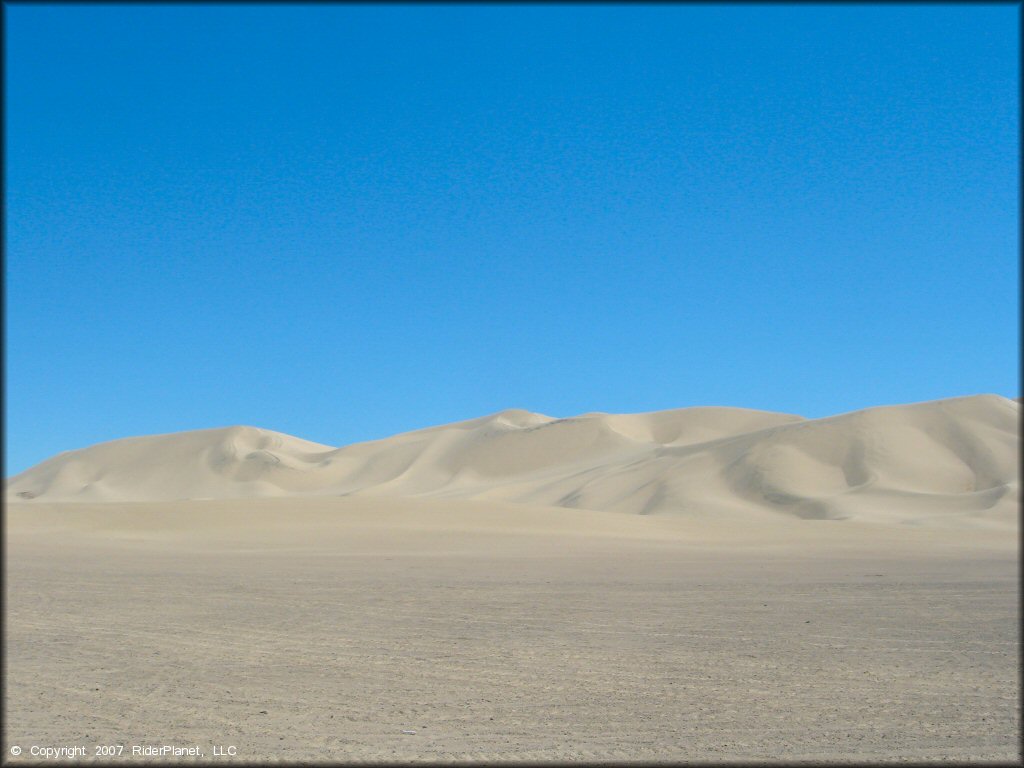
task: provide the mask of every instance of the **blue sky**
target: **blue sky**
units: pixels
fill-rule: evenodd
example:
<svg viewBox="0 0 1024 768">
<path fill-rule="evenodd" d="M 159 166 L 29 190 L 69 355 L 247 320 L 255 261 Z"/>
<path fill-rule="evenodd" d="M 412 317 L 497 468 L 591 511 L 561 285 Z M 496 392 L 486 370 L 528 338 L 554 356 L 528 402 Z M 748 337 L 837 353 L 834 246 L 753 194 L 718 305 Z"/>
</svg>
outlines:
<svg viewBox="0 0 1024 768">
<path fill-rule="evenodd" d="M 195 5 L 5 5 L 6 97 L 6 475 L 59 452 L 125 436 L 247 423 L 337 445 L 519 406 L 556 416 L 722 404 L 821 416 L 872 406 L 988 392 L 1019 396 L 1018 251 L 1019 8 L 1012 5 L 289 6 Z"/>
</svg>

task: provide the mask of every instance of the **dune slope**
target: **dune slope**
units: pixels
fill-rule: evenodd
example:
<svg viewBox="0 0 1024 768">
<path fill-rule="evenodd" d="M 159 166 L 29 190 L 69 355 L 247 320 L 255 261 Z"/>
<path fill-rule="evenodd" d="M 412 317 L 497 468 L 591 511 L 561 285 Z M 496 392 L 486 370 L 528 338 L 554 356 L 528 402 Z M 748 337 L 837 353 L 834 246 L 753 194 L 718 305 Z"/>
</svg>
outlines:
<svg viewBox="0 0 1024 768">
<path fill-rule="evenodd" d="M 516 410 L 337 448 L 254 427 L 235 427 L 122 439 L 60 454 L 7 481 L 6 501 L 153 501 L 290 496 L 369 496 L 463 498 L 641 514 L 672 514 L 721 519 L 778 514 L 811 519 L 897 519 L 902 522 L 970 517 L 1003 522 L 1014 520 L 1019 496 L 1019 403 L 993 394 L 878 408 L 818 419 L 734 408 L 706 407 L 627 415 L 595 413 L 562 419 Z"/>
</svg>

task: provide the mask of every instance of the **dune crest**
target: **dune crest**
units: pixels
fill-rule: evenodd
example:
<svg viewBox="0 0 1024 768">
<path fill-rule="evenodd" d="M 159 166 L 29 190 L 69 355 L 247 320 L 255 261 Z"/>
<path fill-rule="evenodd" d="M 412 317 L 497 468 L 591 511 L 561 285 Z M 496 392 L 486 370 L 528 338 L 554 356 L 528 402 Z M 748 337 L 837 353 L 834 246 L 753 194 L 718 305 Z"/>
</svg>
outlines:
<svg viewBox="0 0 1024 768">
<path fill-rule="evenodd" d="M 995 395 L 980 395 L 906 405 L 885 406 L 819 419 L 736 408 L 700 407 L 639 414 L 590 413 L 570 418 L 555 418 L 518 409 L 337 448 L 263 429 L 241 426 L 116 440 L 60 454 L 8 480 L 6 501 L 159 501 L 286 496 L 367 496 L 461 498 L 639 514 L 677 514 L 708 519 L 774 515 L 816 519 L 891 519 L 909 523 L 951 517 L 1013 522 L 1019 497 L 1019 402 Z"/>
</svg>

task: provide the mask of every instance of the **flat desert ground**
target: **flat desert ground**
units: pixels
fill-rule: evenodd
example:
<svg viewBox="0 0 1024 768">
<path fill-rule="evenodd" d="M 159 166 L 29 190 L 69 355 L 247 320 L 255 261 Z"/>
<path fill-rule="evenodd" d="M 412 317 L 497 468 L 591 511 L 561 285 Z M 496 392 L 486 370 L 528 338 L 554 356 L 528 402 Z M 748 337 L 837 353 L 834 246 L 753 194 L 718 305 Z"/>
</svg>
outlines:
<svg viewBox="0 0 1024 768">
<path fill-rule="evenodd" d="M 835 427 L 817 452 L 788 450 L 814 430 L 812 421 L 754 424 L 733 455 L 734 437 L 703 433 L 695 444 L 673 429 L 655 436 L 658 474 L 637 457 L 649 448 L 631 421 L 621 429 L 632 443 L 586 438 L 589 454 L 564 439 L 560 445 L 575 464 L 551 475 L 551 459 L 502 479 L 448 460 L 469 439 L 488 461 L 489 442 L 537 428 L 533 418 L 494 428 L 493 419 L 399 441 L 404 459 L 396 469 L 379 457 L 395 443 L 362 450 L 370 459 L 329 480 L 361 477 L 370 491 L 300 495 L 272 472 L 299 454 L 266 430 L 190 433 L 188 448 L 162 464 L 177 474 L 161 480 L 159 469 L 123 469 L 146 450 L 96 447 L 62 455 L 9 481 L 5 517 L 5 760 L 31 762 L 30 747 L 84 746 L 91 761 L 98 745 L 124 745 L 123 763 L 134 746 L 199 746 L 203 758 L 161 758 L 157 762 L 635 761 L 770 762 L 1018 761 L 1020 756 L 1018 403 L 993 397 L 906 407 Z M 224 440 L 234 441 L 238 461 L 272 468 L 256 471 L 224 460 Z M 186 499 L 166 498 L 165 488 L 200 487 Z M 918 458 L 938 468 L 937 480 L 914 471 Z M 687 481 L 684 464 L 696 463 L 707 482 Z M 912 443 L 904 464 L 892 457 L 902 440 Z M 510 465 L 529 459 L 514 451 L 496 455 Z M 257 435 L 265 447 L 238 446 Z M 306 463 L 333 472 L 326 458 Z"/>
</svg>

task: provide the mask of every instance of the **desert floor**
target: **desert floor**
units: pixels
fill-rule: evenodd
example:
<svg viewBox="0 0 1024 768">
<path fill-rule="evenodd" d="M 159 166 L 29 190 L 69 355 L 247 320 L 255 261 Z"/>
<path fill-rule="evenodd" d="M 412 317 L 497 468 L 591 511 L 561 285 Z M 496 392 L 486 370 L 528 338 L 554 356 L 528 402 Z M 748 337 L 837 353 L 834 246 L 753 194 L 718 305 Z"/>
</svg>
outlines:
<svg viewBox="0 0 1024 768">
<path fill-rule="evenodd" d="M 129 504 L 9 504 L 6 513 L 5 703 L 4 756 L 12 764 L 32 760 L 29 747 L 81 745 L 93 760 L 96 745 L 124 745 L 126 762 L 133 745 L 198 745 L 209 762 L 215 746 L 236 748 L 235 761 L 721 761 L 1018 760 L 1020 732 L 1017 531 L 993 526 L 887 526 L 824 520 L 703 523 L 674 518 L 461 502 L 405 502 L 348 498 Z"/>
</svg>

